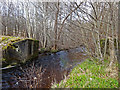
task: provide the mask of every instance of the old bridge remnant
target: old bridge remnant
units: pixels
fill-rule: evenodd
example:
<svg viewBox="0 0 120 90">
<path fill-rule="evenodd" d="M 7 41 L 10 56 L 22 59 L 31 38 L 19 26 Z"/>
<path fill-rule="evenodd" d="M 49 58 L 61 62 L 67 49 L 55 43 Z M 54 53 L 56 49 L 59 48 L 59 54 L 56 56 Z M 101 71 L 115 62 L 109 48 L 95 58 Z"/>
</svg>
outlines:
<svg viewBox="0 0 120 90">
<path fill-rule="evenodd" d="M 0 43 L 0 47 L 2 47 L 2 52 L 1 51 L 0 53 L 2 53 L 2 59 L 1 58 L 2 63 L 2 67 L 10 66 L 11 65 L 15 65 L 26 62 L 27 61 L 35 58 L 38 57 L 38 51 L 39 45 L 39 41 L 37 40 L 26 38 L 14 37 L 5 36 L 1 37 Z"/>
</svg>

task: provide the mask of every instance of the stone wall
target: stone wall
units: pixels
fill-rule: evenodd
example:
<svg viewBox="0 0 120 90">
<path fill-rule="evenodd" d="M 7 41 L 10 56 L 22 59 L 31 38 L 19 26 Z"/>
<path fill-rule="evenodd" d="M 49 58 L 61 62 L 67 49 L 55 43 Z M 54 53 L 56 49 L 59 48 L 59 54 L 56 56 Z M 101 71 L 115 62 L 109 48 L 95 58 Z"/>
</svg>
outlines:
<svg viewBox="0 0 120 90">
<path fill-rule="evenodd" d="M 5 49 L 2 50 L 2 56 L 4 60 L 2 60 L 2 67 L 5 67 L 9 65 L 15 65 L 21 63 L 23 63 L 27 61 L 35 58 L 38 57 L 38 51 L 39 45 L 39 41 L 31 39 L 23 39 L 25 40 L 18 41 L 12 44 Z"/>
</svg>

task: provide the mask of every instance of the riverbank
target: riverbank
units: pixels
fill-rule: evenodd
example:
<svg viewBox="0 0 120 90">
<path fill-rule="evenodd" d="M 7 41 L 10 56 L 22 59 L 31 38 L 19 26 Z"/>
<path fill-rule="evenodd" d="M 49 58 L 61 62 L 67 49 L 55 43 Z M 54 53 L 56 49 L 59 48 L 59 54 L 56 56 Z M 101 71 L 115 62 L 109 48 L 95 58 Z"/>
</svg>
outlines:
<svg viewBox="0 0 120 90">
<path fill-rule="evenodd" d="M 118 86 L 118 65 L 117 61 L 111 68 L 108 68 L 109 62 L 108 60 L 104 60 L 104 64 L 103 62 L 102 64 L 97 62 L 96 60 L 92 61 L 88 59 L 87 60 L 83 62 L 74 68 L 73 69 L 68 77 L 67 77 L 59 83 L 60 84 L 54 83 L 55 84 L 51 87 L 54 88 L 117 88 Z"/>
<path fill-rule="evenodd" d="M 77 48 L 68 50 L 61 51 L 54 53 L 45 53 L 39 54 L 39 57 L 34 60 L 31 61 L 17 68 L 10 69 L 2 73 L 2 88 L 31 88 L 31 85 L 34 88 L 50 88 L 52 84 L 52 83 L 56 81 L 58 83 L 62 80 L 64 79 L 64 75 L 68 75 L 68 74 L 73 67 L 82 62 L 88 57 L 86 53 L 85 55 L 85 48 L 79 47 L 81 48 Z M 40 69 L 41 67 L 41 72 L 39 71 Z M 42 76 L 38 76 L 42 74 Z M 37 72 L 38 70 L 39 72 L 39 73 Z M 34 77 L 35 79 L 35 80 L 33 79 Z M 41 77 L 41 81 L 40 79 Z"/>
</svg>

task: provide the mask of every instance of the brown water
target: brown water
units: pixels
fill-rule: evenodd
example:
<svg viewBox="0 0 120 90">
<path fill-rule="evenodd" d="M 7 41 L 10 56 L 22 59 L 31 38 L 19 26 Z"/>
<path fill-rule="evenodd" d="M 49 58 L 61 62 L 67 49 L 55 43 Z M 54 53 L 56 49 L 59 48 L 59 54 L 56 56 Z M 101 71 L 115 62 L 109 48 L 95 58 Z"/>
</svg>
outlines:
<svg viewBox="0 0 120 90">
<path fill-rule="evenodd" d="M 87 56 L 85 53 L 85 48 L 81 48 L 83 47 L 80 48 L 72 49 L 64 51 L 62 51 L 55 53 L 50 53 L 40 54 L 38 58 L 39 59 L 34 60 L 34 61 L 29 63 L 24 66 L 21 66 L 22 69 L 18 68 L 14 68 L 7 71 L 4 71 L 2 74 L 2 88 L 16 88 L 20 87 L 22 88 L 27 86 L 35 88 L 50 88 L 53 82 L 59 83 L 63 78 L 64 80 L 64 76 L 67 76 L 72 68 L 76 65 L 82 63 L 80 62 L 84 61 Z M 35 86 L 36 85 L 38 86 Z"/>
</svg>

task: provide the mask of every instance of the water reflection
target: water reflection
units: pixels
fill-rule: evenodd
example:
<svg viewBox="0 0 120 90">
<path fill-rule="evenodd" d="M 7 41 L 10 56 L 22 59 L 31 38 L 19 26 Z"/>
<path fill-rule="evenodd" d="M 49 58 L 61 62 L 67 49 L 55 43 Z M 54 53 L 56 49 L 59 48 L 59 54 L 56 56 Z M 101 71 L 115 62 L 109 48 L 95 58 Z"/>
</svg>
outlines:
<svg viewBox="0 0 120 90">
<path fill-rule="evenodd" d="M 62 51 L 52 54 L 40 54 L 38 59 L 33 61 L 33 62 L 30 63 L 25 66 L 22 66 L 22 69 L 25 70 L 29 70 L 29 67 L 31 70 L 32 64 L 33 63 L 35 64 L 34 69 L 37 70 L 42 66 L 42 71 L 40 72 L 45 72 L 41 75 L 42 81 L 41 79 L 39 87 L 43 88 L 47 88 L 51 87 L 51 82 L 52 84 L 55 80 L 57 83 L 60 82 L 64 77 L 64 75 L 67 75 L 72 67 L 77 64 L 78 64 L 83 61 L 84 61 L 87 56 L 85 53 L 85 48 L 83 47 L 79 48 L 69 50 L 63 51 Z M 16 69 L 14 69 L 3 73 L 2 76 L 2 85 L 3 83 L 2 87 L 5 88 L 21 87 L 22 85 L 22 83 L 18 83 L 19 80 L 16 80 L 16 76 L 18 78 L 21 76 L 22 77 L 26 75 L 24 72 L 23 72 L 18 68 Z M 30 76 L 34 78 L 36 76 L 32 75 L 34 76 Z M 30 73 L 33 71 L 32 69 Z"/>
</svg>

